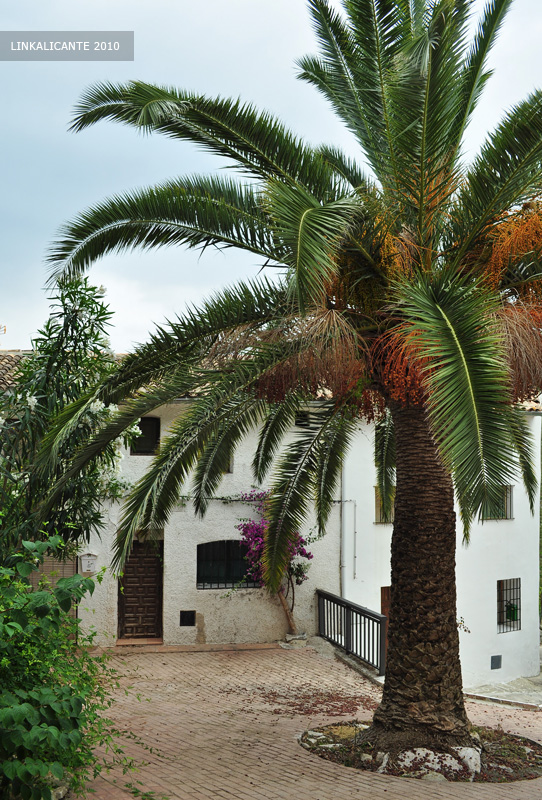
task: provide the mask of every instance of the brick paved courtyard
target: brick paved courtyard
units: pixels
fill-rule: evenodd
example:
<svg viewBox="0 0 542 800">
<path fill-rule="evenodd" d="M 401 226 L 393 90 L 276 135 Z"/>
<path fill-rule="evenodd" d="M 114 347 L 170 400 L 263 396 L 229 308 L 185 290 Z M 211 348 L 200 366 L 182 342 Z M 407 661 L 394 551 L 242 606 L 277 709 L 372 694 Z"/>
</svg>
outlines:
<svg viewBox="0 0 542 800">
<path fill-rule="evenodd" d="M 296 736 L 307 728 L 339 720 L 369 717 L 368 707 L 378 700 L 378 689 L 343 664 L 309 649 L 291 650 L 268 648 L 237 651 L 207 652 L 134 652 L 114 655 L 113 664 L 122 676 L 122 687 L 132 686 L 127 695 L 120 691 L 112 715 L 120 727 L 133 732 L 151 751 L 128 739 L 125 752 L 147 762 L 136 775 L 126 778 L 112 773 L 93 782 L 95 800 L 126 800 L 131 796 L 124 786 L 125 780 L 140 781 L 139 790 L 182 800 L 350 800 L 354 798 L 372 800 L 447 800 L 451 798 L 481 800 L 542 800 L 542 779 L 502 785 L 434 784 L 411 779 L 391 778 L 346 768 L 313 756 L 299 746 Z M 542 713 L 480 703 L 468 703 L 468 713 L 473 722 L 490 725 L 501 724 L 504 729 L 542 741 Z"/>
</svg>

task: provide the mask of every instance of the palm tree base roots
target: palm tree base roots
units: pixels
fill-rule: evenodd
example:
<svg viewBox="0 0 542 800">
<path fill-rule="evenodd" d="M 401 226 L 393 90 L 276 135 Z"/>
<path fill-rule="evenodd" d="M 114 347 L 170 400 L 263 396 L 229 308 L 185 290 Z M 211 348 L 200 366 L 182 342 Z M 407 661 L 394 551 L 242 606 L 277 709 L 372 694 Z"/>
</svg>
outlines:
<svg viewBox="0 0 542 800">
<path fill-rule="evenodd" d="M 422 724 L 416 724 L 412 722 L 401 727 L 394 727 L 374 721 L 372 725 L 357 736 L 358 744 L 370 743 L 375 752 L 389 753 L 392 758 L 399 753 L 417 748 L 425 748 L 431 751 L 449 753 L 451 748 L 464 747 L 475 747 L 480 745 L 470 736 L 468 722 L 466 727 L 460 723 L 451 730 L 441 730 Z"/>
</svg>

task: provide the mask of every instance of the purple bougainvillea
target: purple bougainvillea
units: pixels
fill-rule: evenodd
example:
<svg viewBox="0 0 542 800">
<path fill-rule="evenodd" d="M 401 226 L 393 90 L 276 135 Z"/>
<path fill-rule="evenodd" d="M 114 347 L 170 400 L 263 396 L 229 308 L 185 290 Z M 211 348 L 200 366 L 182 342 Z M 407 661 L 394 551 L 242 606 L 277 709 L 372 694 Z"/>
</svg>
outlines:
<svg viewBox="0 0 542 800">
<path fill-rule="evenodd" d="M 254 506 L 259 519 L 242 519 L 236 527 L 241 531 L 241 540 L 247 549 L 245 555 L 248 565 L 246 577 L 264 586 L 262 559 L 264 551 L 265 535 L 269 522 L 266 516 L 266 504 L 271 492 L 254 490 L 241 495 L 241 500 Z M 306 549 L 307 541 L 297 532 L 296 539 L 290 544 L 290 557 L 287 571 L 288 581 L 299 585 L 307 579 L 308 563 L 314 555 Z"/>
</svg>

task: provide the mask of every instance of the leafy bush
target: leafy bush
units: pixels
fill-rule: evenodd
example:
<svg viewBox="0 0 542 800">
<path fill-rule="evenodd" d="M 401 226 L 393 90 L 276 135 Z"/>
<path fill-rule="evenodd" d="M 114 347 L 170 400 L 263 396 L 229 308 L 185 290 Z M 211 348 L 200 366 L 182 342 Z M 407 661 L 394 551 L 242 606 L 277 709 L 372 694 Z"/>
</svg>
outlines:
<svg viewBox="0 0 542 800">
<path fill-rule="evenodd" d="M 10 556 L 0 570 L 0 797 L 28 800 L 50 800 L 53 779 L 64 779 L 75 792 L 81 791 L 89 778 L 99 774 L 108 761 L 130 765 L 122 756 L 122 750 L 115 742 L 115 731 L 111 722 L 104 714 L 111 704 L 111 689 L 118 685 L 114 671 L 108 665 L 105 657 L 90 656 L 88 650 L 92 637 L 81 637 L 77 621 L 68 614 L 73 603 L 94 590 L 94 580 L 79 575 L 59 580 L 55 587 L 43 583 L 33 592 L 27 577 L 37 568 L 48 550 L 57 554 L 63 543 L 59 536 L 43 542 L 24 542 L 22 550 Z M 101 761 L 94 751 L 100 745 L 106 753 Z"/>
<path fill-rule="evenodd" d="M 90 285 L 87 278 L 61 282 L 53 299 L 50 316 L 32 343 L 32 350 L 21 361 L 8 390 L 0 393 L 0 560 L 14 549 L 19 550 L 23 539 L 32 540 L 43 538 L 42 531 L 61 534 L 64 539 L 88 540 L 92 531 L 99 531 L 103 524 L 103 499 L 120 497 L 128 487 L 117 474 L 120 456 L 120 442 L 112 443 L 102 455 L 69 482 L 44 520 L 41 515 L 41 504 L 80 446 L 90 434 L 107 422 L 117 409 L 97 401 L 90 406 L 87 414 L 58 452 L 55 466 L 47 470 L 34 468 L 41 445 L 56 417 L 70 403 L 76 400 L 97 381 L 112 373 L 116 367 L 106 336 L 111 314 L 102 299 L 103 290 Z M 124 438 L 129 439 L 140 432 L 133 429 Z"/>
</svg>

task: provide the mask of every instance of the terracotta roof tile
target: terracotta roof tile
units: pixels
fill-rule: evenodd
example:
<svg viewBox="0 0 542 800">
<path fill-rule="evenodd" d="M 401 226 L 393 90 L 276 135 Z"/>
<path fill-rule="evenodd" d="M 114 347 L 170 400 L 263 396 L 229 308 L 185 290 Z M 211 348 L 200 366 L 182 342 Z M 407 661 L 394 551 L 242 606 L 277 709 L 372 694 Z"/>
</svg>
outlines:
<svg viewBox="0 0 542 800">
<path fill-rule="evenodd" d="M 4 391 L 12 385 L 13 381 L 13 376 L 20 362 L 30 351 L 24 351 L 20 350 L 14 351 L 0 350 L 0 391 Z"/>
</svg>

